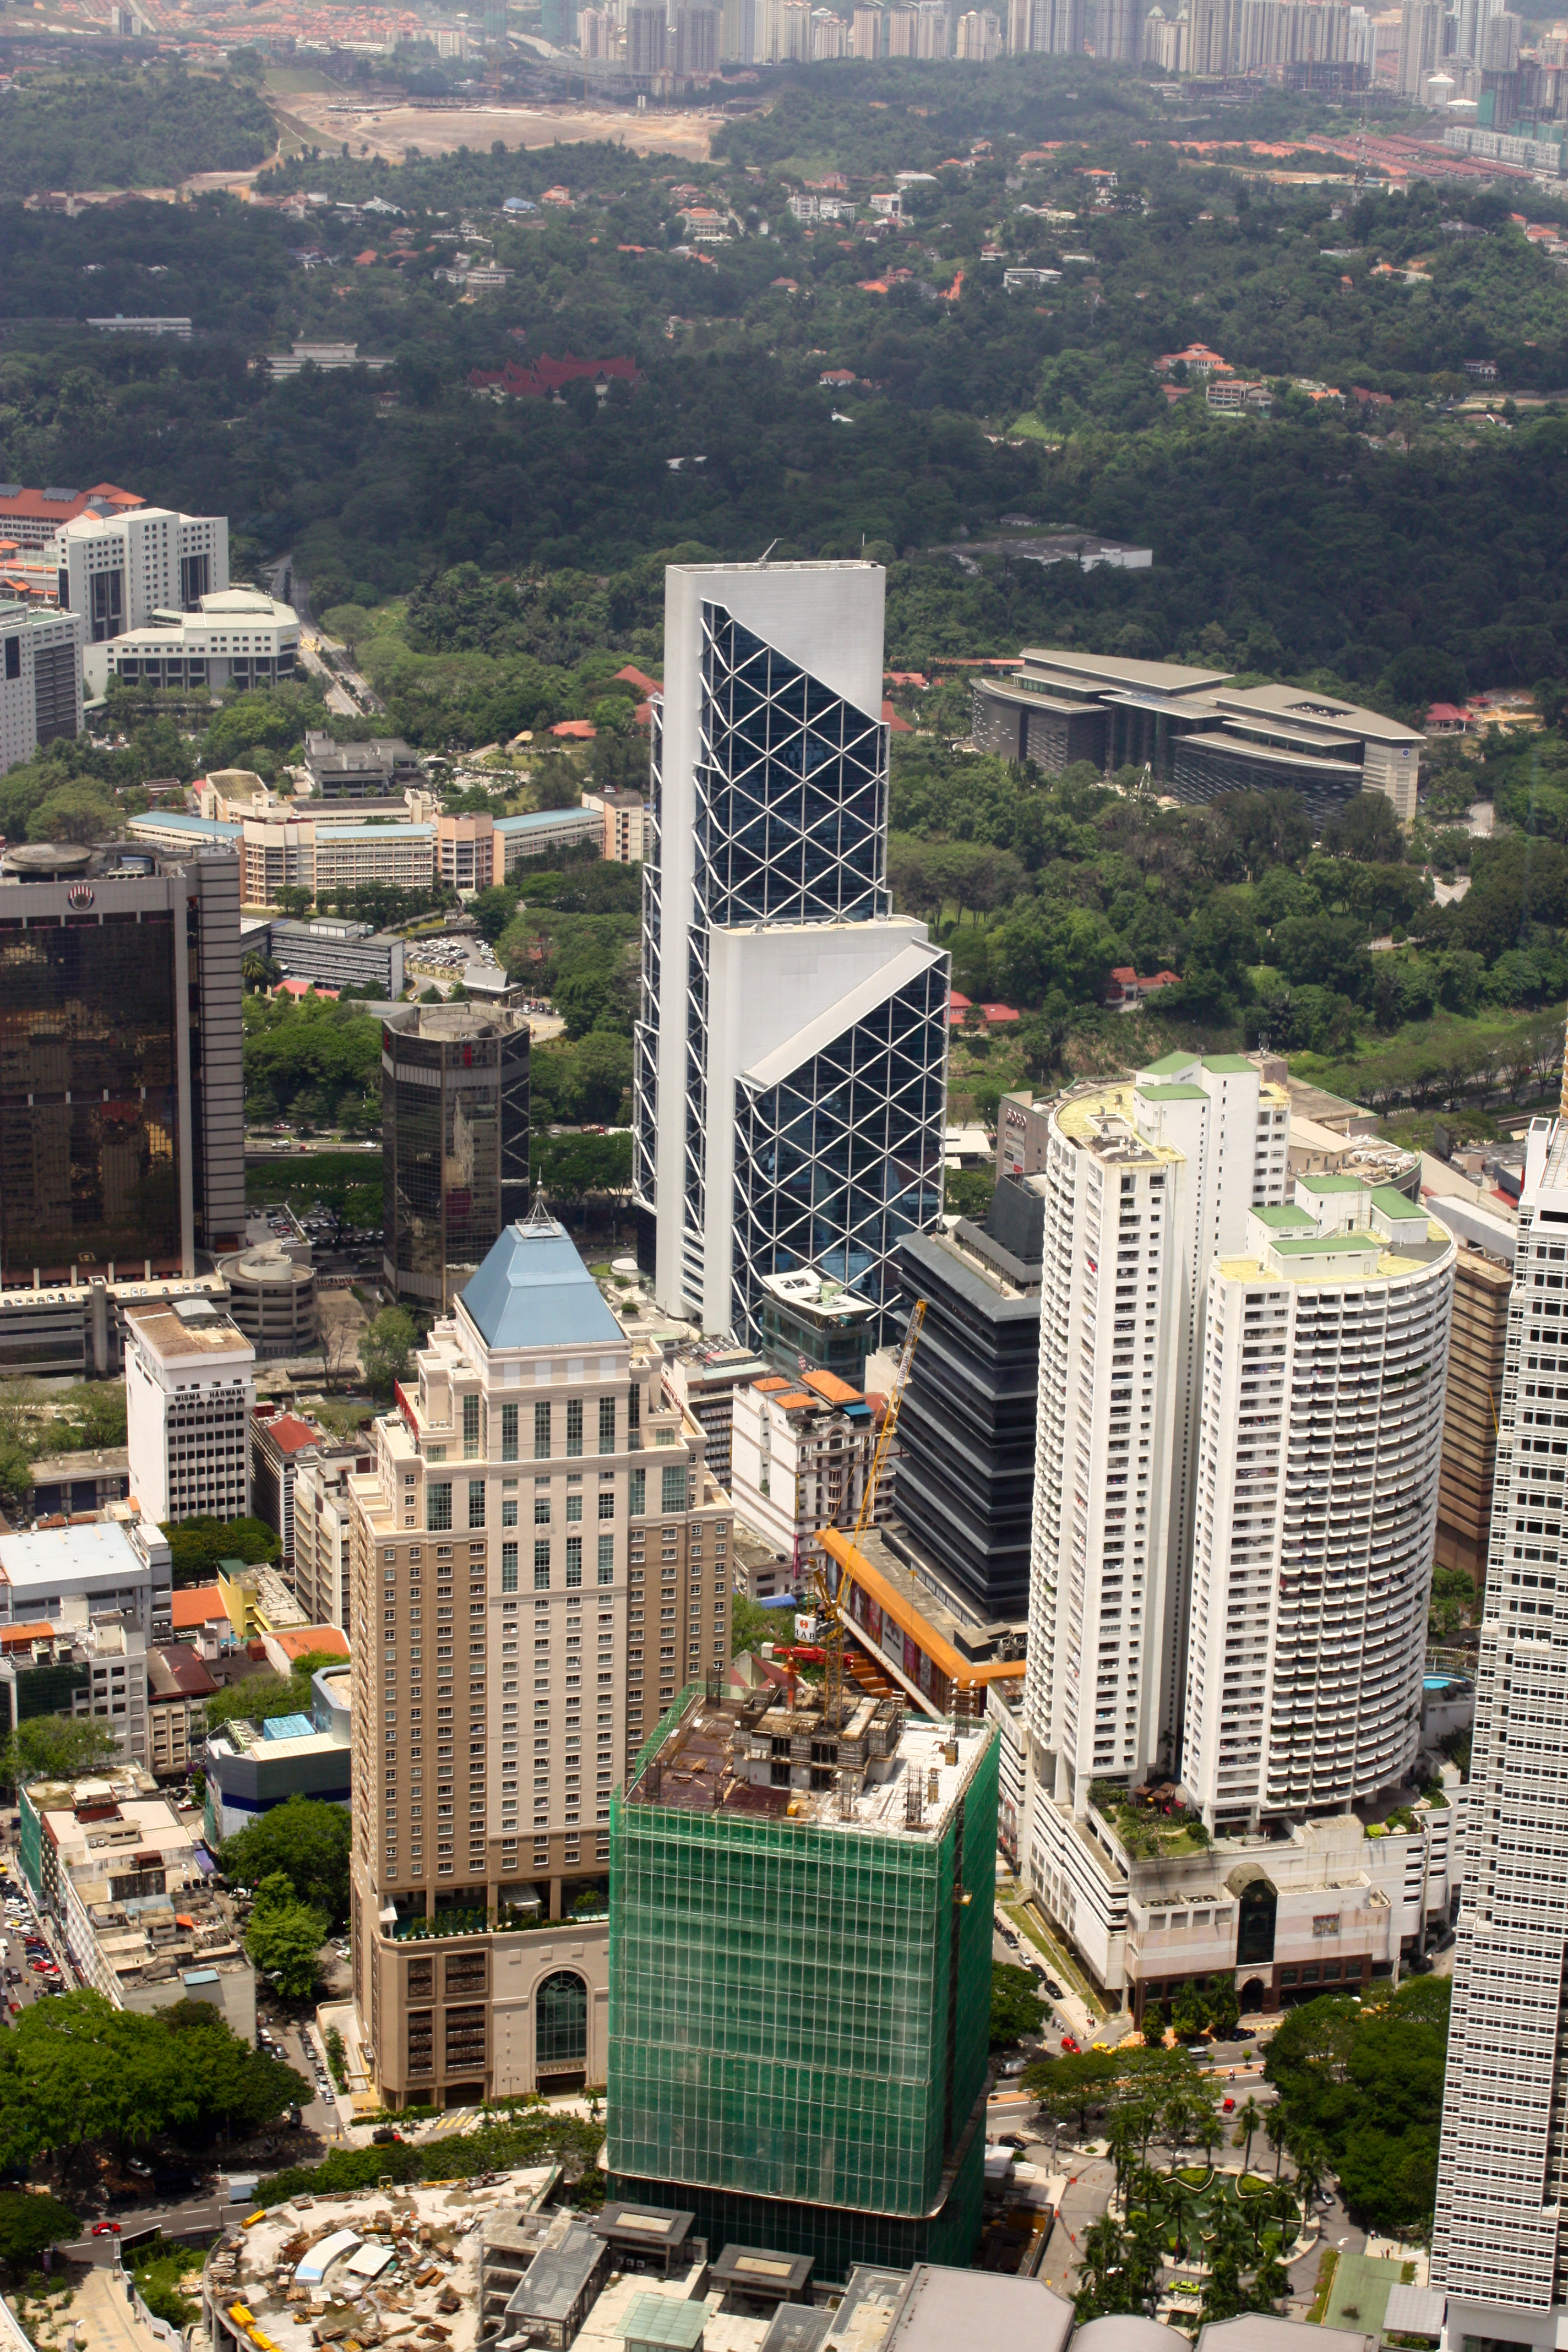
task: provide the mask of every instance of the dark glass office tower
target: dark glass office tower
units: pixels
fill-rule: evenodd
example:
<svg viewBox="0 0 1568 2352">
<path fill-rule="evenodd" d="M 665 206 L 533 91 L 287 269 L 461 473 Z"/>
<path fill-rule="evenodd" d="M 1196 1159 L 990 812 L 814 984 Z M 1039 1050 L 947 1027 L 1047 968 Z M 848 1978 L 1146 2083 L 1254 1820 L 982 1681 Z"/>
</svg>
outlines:
<svg viewBox="0 0 1568 2352">
<path fill-rule="evenodd" d="M 142 851 L 31 845 L 8 853 L 0 867 L 0 1280 L 9 1285 L 68 1278 L 72 1266 L 194 1274 L 196 1254 L 237 1247 L 245 1226 L 237 860 L 231 855 L 186 858 Z"/>
<path fill-rule="evenodd" d="M 383 1121 L 385 1231 L 383 1268 L 397 1295 L 443 1307 L 492 1248 L 505 1225 L 522 1214 L 528 1206 L 530 1031 L 521 1015 L 460 1006 L 430 1006 L 386 1019 L 383 1034 Z"/>
</svg>

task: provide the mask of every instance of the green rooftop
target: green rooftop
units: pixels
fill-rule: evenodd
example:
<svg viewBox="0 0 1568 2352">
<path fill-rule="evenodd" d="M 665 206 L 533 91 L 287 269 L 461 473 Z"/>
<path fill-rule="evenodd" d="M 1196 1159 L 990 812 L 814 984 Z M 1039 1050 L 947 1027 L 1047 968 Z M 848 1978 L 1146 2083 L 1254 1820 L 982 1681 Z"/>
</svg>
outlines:
<svg viewBox="0 0 1568 2352">
<path fill-rule="evenodd" d="M 1246 1056 L 1238 1055 L 1221 1055 L 1204 1057 L 1202 1067 L 1210 1072 L 1218 1075 L 1251 1073 L 1258 1076 L 1256 1066 Z"/>
<path fill-rule="evenodd" d="M 1300 1176 L 1298 1181 L 1300 1185 L 1315 1193 L 1327 1194 L 1356 1192 L 1364 1189 L 1358 1179 L 1352 1176 L 1325 1173 Z"/>
<path fill-rule="evenodd" d="M 1205 1101 L 1208 1099 L 1205 1090 L 1200 1086 L 1185 1083 L 1141 1085 L 1136 1091 L 1146 1100 L 1158 1102 Z"/>
<path fill-rule="evenodd" d="M 1393 1186 L 1384 1185 L 1374 1189 L 1371 1195 L 1372 1203 L 1392 1219 L 1412 1220 L 1419 1218 L 1425 1221 L 1426 1213 L 1418 1202 L 1414 1202 Z"/>
<path fill-rule="evenodd" d="M 1199 1057 L 1190 1053 L 1173 1052 L 1149 1066 L 1144 1075 L 1154 1076 L 1170 1076 L 1192 1067 Z"/>
<path fill-rule="evenodd" d="M 1383 1246 L 1380 1238 L 1369 1231 L 1351 1234 L 1281 1237 L 1272 1244 L 1279 1256 L 1301 1257 L 1318 1255 L 1354 1254 L 1360 1255 L 1378 1254 Z"/>
<path fill-rule="evenodd" d="M 702 2340 L 705 2325 L 710 2315 L 703 2301 L 680 2301 L 646 2292 L 637 2295 L 627 2310 L 617 2331 L 627 2344 L 673 2347 L 673 2352 L 694 2352 Z"/>
<path fill-rule="evenodd" d="M 1274 1206 L 1254 1207 L 1251 1213 L 1268 1227 L 1276 1231 L 1291 1227 L 1313 1227 L 1313 1220 L 1308 1213 L 1295 1204 Z"/>
</svg>

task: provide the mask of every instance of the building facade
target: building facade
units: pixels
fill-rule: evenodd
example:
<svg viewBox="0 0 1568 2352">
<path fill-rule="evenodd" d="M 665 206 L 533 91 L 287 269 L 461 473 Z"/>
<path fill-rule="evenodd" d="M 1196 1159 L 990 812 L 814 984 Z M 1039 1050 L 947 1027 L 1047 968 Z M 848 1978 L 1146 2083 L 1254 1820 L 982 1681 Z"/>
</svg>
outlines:
<svg viewBox="0 0 1568 2352">
<path fill-rule="evenodd" d="M 965 1245 L 961 1234 L 910 1235 L 900 1252 L 906 1301 L 926 1300 L 926 1311 L 900 1404 L 895 1501 L 898 1517 L 913 1544 L 955 1599 L 981 1620 L 1023 1620 L 1028 1605 L 1040 1323 L 1040 1297 Z"/>
<path fill-rule="evenodd" d="M 896 1251 L 904 1233 L 929 1228 L 940 1214 L 949 964 L 920 923 L 893 915 L 887 881 L 888 750 L 881 712 L 884 572 L 868 563 L 763 564 L 670 567 L 666 576 L 665 692 L 653 720 L 654 827 L 645 863 L 641 1008 L 635 1043 L 636 1180 L 640 1208 L 657 1234 L 655 1294 L 668 1309 L 755 1345 L 757 1289 L 763 1276 L 809 1265 L 889 1307 L 897 1286 Z"/>
<path fill-rule="evenodd" d="M 100 512 L 89 509 L 62 521 L 47 551 L 58 566 L 60 606 L 81 617 L 84 646 L 94 646 L 200 609 L 202 598 L 229 589 L 227 519 L 190 516 L 138 503 Z"/>
<path fill-rule="evenodd" d="M 1498 1431 L 1505 1373 L 1509 1307 L 1513 1284 L 1512 1266 L 1463 1242 L 1457 1254 L 1436 1537 L 1435 1566 L 1463 1570 L 1479 1589 L 1485 1581 L 1494 1492 Z"/>
<path fill-rule="evenodd" d="M 1568 1829 L 1558 1792 L 1568 1760 L 1568 1587 L 1563 1576 L 1563 1491 L 1552 1465 L 1568 1419 L 1556 1391 L 1568 1388 L 1568 1331 L 1563 1317 L 1568 1281 L 1568 1121 L 1535 1119 L 1528 1133 L 1508 1326 L 1469 1782 L 1466 1790 L 1465 1878 L 1458 1923 L 1432 2255 L 1432 2284 L 1447 2292 L 1449 2329 L 1533 2346 L 1552 2345 L 1568 2294 L 1568 2247 L 1563 2220 L 1568 2046 L 1563 2019 L 1568 1954 Z"/>
<path fill-rule="evenodd" d="M 731 1489 L 741 1521 L 792 1565 L 795 1590 L 803 1591 L 827 1558 L 820 1540 L 824 1528 L 852 1528 L 858 1520 L 873 1465 L 881 1417 L 865 1395 L 830 1373 L 815 1370 L 794 1380 L 773 1373 L 734 1392 L 731 1440 Z M 895 1460 L 885 1459 L 870 1526 L 885 1520 L 891 1512 Z"/>
<path fill-rule="evenodd" d="M 233 1322 L 205 1300 L 193 1297 L 129 1315 L 125 1365 L 128 1447 L 132 1490 L 145 1516 L 159 1525 L 208 1516 L 225 1520 L 249 1514 L 251 1497 L 249 1426 L 254 1399 L 255 1348 Z"/>
<path fill-rule="evenodd" d="M 170 1547 L 156 1525 L 128 1506 L 122 1513 L 89 1522 L 0 1536 L 0 1627 L 89 1623 L 93 1617 L 118 1617 L 152 1641 L 167 1638 L 171 1624 L 172 1571 Z"/>
<path fill-rule="evenodd" d="M 200 596 L 189 609 L 163 614 L 138 626 L 126 627 L 83 645 L 84 682 L 94 694 L 103 693 L 111 676 L 154 688 L 235 688 L 242 690 L 268 686 L 293 675 L 299 660 L 300 625 L 293 608 L 255 589 L 232 588 Z"/>
<path fill-rule="evenodd" d="M 1045 1193 L 1037 1433 L 1025 1719 L 1035 1759 L 1035 1803 L 1081 1814 L 1093 1780 L 1173 1777 L 1179 1767 L 1206 1283 L 1212 1260 L 1240 1250 L 1251 1208 L 1281 1203 L 1285 1193 L 1288 1097 L 1242 1057 L 1171 1055 L 1122 1086 L 1087 1089 L 1058 1103 L 1051 1114 Z"/>
<path fill-rule="evenodd" d="M 774 1688 L 724 1697 L 689 1691 L 637 1759 L 613 1806 L 607 2160 L 615 2196 L 693 2210 L 704 2236 L 814 2256 L 819 2278 L 844 2281 L 854 2263 L 933 2261 L 966 2266 L 978 2244 L 996 1832 L 997 1730 L 988 1722 L 953 1727 L 905 1717 L 902 1701 L 854 1695 L 792 1708 Z"/>
<path fill-rule="evenodd" d="M 62 1277 L 90 1262 L 193 1276 L 196 1250 L 236 1247 L 245 1226 L 237 865 L 232 857 L 130 859 L 123 853 L 39 845 L 7 855 L 8 877 L 19 887 L 0 888 L 0 1275 L 12 1283 Z"/>
<path fill-rule="evenodd" d="M 1456 1247 L 1451 1235 L 1398 1192 L 1367 1190 L 1349 1176 L 1299 1178 L 1295 1204 L 1253 1211 L 1239 1255 L 1215 1259 L 1208 1275 L 1182 1764 L 1182 1786 L 1213 1834 L 1286 1818 L 1344 1811 L 1406 1780 L 1418 1747 Z"/>
<path fill-rule="evenodd" d="M 0 774 L 34 757 L 40 747 L 58 738 L 75 738 L 80 733 L 82 709 L 81 630 L 75 614 L 8 601 L 0 604 Z"/>
<path fill-rule="evenodd" d="M 530 1027 L 515 1013 L 446 1005 L 412 1008 L 383 1024 L 382 1094 L 384 1218 L 384 1273 L 397 1296 L 439 1307 L 450 1301 L 454 1269 L 465 1280 L 528 1204 Z"/>
<path fill-rule="evenodd" d="M 395 1001 L 404 993 L 405 941 L 395 933 L 376 933 L 369 923 L 323 918 L 303 922 L 279 919 L 270 926 L 267 942 L 268 953 L 285 976 L 301 978 L 336 987 L 374 988 L 388 1001 Z"/>
<path fill-rule="evenodd" d="M 661 1351 L 622 1328 L 561 1226 L 534 1217 L 507 1228 L 424 1350 L 395 1411 L 375 1423 L 376 1469 L 352 1480 L 355 1718 L 353 1925 L 355 1998 L 368 2069 L 388 2104 L 506 2095 L 533 2087 L 543 2012 L 536 2006 L 539 1936 L 520 1931 L 540 1911 L 568 1927 L 578 1896 L 602 1887 L 609 1863 L 610 1792 L 678 1686 L 723 1666 L 728 1655 L 730 1499 L 707 1473 L 701 1429 L 664 1396 Z M 603 1987 L 603 1918 L 570 1937 L 583 1962 L 552 2063 L 583 2074 L 589 2005 Z"/>
</svg>

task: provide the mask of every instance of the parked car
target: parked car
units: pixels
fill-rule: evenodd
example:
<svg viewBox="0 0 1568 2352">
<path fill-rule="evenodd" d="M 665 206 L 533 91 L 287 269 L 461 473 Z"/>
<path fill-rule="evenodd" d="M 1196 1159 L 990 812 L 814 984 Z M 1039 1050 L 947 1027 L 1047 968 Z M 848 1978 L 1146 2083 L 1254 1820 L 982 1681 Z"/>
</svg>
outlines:
<svg viewBox="0 0 1568 2352">
<path fill-rule="evenodd" d="M 1070 2054 L 1079 2054 L 1080 2045 L 1071 2033 L 1061 2036 L 1061 2049 Z"/>
<path fill-rule="evenodd" d="M 93 2225 L 91 2233 L 94 2238 L 107 2235 L 118 2237 L 121 2232 L 121 2226 L 118 2221 L 104 2220 Z"/>
</svg>

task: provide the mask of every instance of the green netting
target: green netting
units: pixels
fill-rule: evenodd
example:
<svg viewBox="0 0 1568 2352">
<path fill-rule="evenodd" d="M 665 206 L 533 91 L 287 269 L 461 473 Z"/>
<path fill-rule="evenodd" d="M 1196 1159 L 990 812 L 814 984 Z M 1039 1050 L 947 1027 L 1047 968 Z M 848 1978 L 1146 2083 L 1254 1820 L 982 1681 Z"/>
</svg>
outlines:
<svg viewBox="0 0 1568 2352">
<path fill-rule="evenodd" d="M 938 2208 L 986 2076 L 997 1785 L 997 1734 L 987 1727 L 964 1738 L 973 1759 L 963 1792 L 937 1834 L 614 1801 L 612 1814 L 607 2161 L 616 2177 L 765 2198 L 890 2216 L 929 2216 Z"/>
</svg>

